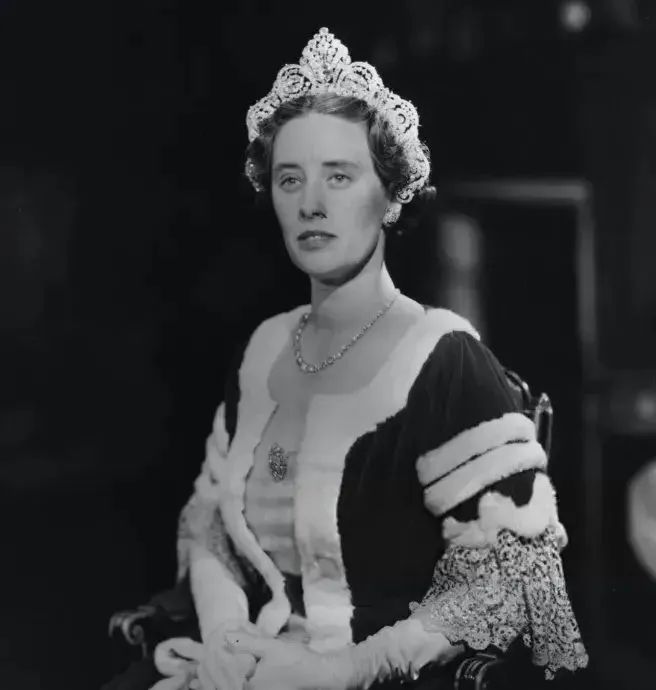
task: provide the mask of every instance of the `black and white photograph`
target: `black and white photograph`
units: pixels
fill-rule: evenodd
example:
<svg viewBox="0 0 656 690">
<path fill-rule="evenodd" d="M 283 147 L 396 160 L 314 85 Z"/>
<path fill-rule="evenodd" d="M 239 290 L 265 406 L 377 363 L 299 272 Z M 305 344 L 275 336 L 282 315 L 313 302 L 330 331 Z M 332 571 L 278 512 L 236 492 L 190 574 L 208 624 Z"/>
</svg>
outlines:
<svg viewBox="0 0 656 690">
<path fill-rule="evenodd" d="M 0 608 L 0 690 L 654 690 L 656 678 L 656 0 L 447 0 L 211 3 L 198 0 L 0 0 L 0 499 L 5 537 Z"/>
</svg>

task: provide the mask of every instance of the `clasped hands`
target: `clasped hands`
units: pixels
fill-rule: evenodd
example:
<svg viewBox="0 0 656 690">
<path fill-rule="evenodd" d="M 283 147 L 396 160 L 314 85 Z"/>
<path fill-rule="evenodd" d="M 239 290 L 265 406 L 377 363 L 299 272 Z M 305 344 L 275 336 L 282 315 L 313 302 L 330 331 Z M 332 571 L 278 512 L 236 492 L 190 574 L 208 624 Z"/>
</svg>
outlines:
<svg viewBox="0 0 656 690">
<path fill-rule="evenodd" d="M 295 641 L 265 636 L 252 624 L 242 622 L 219 628 L 209 635 L 202 646 L 189 640 L 185 643 L 192 646 L 185 652 L 180 640 L 177 645 L 178 653 L 197 661 L 180 665 L 169 660 L 158 665 L 161 671 L 177 677 L 159 682 L 152 690 L 348 690 L 354 688 L 368 687 L 374 680 L 401 675 L 416 677 L 416 670 L 433 663 L 444 664 L 463 651 L 460 645 L 452 645 L 441 632 L 427 632 L 419 620 L 409 619 L 383 629 L 359 644 L 324 653 L 315 652 L 305 645 Z M 165 667 L 172 666 L 168 672 Z"/>
<path fill-rule="evenodd" d="M 347 650 L 331 653 L 319 653 L 298 642 L 264 636 L 250 623 L 237 630 L 228 631 L 220 630 L 209 636 L 204 646 L 204 657 L 198 668 L 198 682 L 202 690 L 346 690 L 350 685 L 351 676 L 350 657 Z"/>
</svg>

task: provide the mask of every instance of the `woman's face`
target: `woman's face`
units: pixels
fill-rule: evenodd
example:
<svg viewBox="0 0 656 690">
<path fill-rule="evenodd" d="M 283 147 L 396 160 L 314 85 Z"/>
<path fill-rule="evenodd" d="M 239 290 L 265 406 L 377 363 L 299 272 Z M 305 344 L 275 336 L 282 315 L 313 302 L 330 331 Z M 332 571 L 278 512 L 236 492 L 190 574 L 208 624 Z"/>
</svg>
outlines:
<svg viewBox="0 0 656 690">
<path fill-rule="evenodd" d="M 385 189 L 374 169 L 368 143 L 366 125 L 345 120 L 339 116 L 311 113 L 286 122 L 277 133 L 273 146 L 271 183 L 273 204 L 289 255 L 296 266 L 316 279 L 334 282 L 352 276 L 371 255 L 379 240 L 382 220 L 388 201 Z"/>
</svg>

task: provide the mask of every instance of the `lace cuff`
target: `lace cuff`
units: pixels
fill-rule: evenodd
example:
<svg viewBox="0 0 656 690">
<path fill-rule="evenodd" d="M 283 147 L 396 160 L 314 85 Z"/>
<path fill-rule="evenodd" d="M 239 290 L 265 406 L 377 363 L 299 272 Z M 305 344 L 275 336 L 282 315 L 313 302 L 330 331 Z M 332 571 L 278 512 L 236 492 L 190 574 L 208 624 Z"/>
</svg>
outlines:
<svg viewBox="0 0 656 690">
<path fill-rule="evenodd" d="M 189 571 L 191 547 L 193 543 L 202 545 L 224 565 L 233 577 L 236 583 L 243 587 L 246 583 L 242 565 L 236 556 L 227 534 L 219 508 L 215 505 L 208 504 L 195 496 L 186 504 L 179 517 L 177 539 L 177 581 L 181 580 Z"/>
<path fill-rule="evenodd" d="M 561 667 L 572 671 L 587 666 L 588 659 L 566 589 L 556 532 L 551 526 L 541 534 L 530 538 L 518 536 L 508 529 L 499 530 L 494 548 L 474 548 L 450 544 L 436 567 L 432 586 L 420 604 L 411 604 L 412 617 L 419 618 L 426 629 L 442 633 L 454 644 L 464 644 L 479 651 L 493 646 L 505 652 L 513 641 L 521 636 L 525 645 L 531 649 L 534 664 L 544 667 L 546 678 L 552 678 Z"/>
</svg>

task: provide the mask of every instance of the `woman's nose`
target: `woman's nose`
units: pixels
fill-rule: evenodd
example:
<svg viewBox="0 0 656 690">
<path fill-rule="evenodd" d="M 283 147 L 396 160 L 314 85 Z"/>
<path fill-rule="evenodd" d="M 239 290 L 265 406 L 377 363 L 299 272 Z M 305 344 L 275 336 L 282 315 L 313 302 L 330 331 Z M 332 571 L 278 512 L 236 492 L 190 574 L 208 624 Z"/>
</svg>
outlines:
<svg viewBox="0 0 656 690">
<path fill-rule="evenodd" d="M 325 206 L 323 197 L 323 193 L 321 188 L 320 183 L 316 182 L 312 184 L 308 184 L 304 187 L 300 202 L 299 213 L 301 220 L 311 219 L 317 216 L 321 216 L 325 217 Z"/>
</svg>

